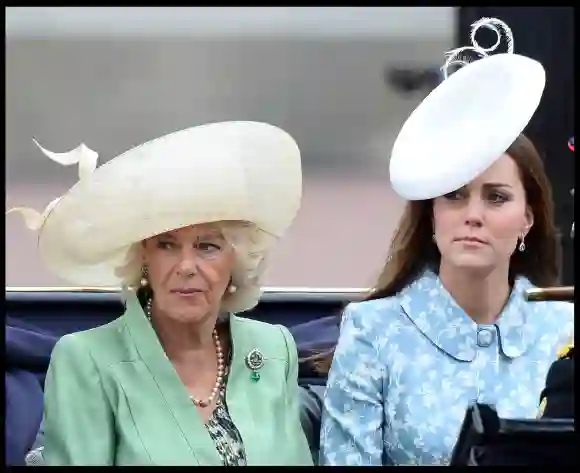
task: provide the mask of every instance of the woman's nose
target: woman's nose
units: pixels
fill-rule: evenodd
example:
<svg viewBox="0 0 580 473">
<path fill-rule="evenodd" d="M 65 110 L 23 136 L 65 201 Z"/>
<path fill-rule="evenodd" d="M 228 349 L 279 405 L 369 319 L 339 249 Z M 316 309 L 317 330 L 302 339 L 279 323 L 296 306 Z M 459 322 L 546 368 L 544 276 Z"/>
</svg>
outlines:
<svg viewBox="0 0 580 473">
<path fill-rule="evenodd" d="M 186 249 L 181 253 L 181 257 L 179 263 L 179 270 L 183 275 L 190 276 L 197 274 L 197 259 L 198 257 L 195 252 L 188 249 Z"/>
<path fill-rule="evenodd" d="M 482 223 L 483 218 L 483 214 L 485 210 L 482 200 L 478 198 L 470 198 L 467 202 L 465 210 L 465 223 L 469 225 L 480 226 Z"/>
</svg>

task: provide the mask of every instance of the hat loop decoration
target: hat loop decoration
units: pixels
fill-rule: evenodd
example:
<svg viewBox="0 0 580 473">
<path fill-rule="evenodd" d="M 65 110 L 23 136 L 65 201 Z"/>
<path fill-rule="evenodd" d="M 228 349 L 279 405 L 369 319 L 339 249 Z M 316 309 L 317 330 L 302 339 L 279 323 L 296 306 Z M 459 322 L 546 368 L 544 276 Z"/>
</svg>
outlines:
<svg viewBox="0 0 580 473">
<path fill-rule="evenodd" d="M 58 153 L 52 152 L 44 148 L 33 138 L 34 142 L 44 155 L 56 162 L 64 166 L 78 164 L 79 179 L 82 180 L 90 176 L 95 170 L 97 166 L 98 157 L 98 153 L 92 150 L 82 143 L 76 148 L 68 152 Z"/>
<path fill-rule="evenodd" d="M 33 138 L 33 141 L 43 154 L 53 161 L 64 166 L 78 164 L 79 180 L 83 180 L 89 177 L 95 170 L 97 166 L 98 154 L 82 143 L 76 148 L 68 152 L 57 153 L 47 150 L 40 145 L 37 140 Z M 32 208 L 22 207 L 16 207 L 7 211 L 6 215 L 13 212 L 17 212 L 21 214 L 27 227 L 31 230 L 36 231 L 41 228 L 52 210 L 61 199 L 62 196 L 52 200 L 41 213 Z"/>
<path fill-rule="evenodd" d="M 465 66 L 472 62 L 465 53 L 467 50 L 473 52 L 481 58 L 488 57 L 488 53 L 495 51 L 501 43 L 502 33 L 506 38 L 508 54 L 513 54 L 514 50 L 514 43 L 512 30 L 507 24 L 500 20 L 495 18 L 483 18 L 472 24 L 471 28 L 470 39 L 472 46 L 467 46 L 454 49 L 445 53 L 446 61 L 441 68 L 445 80 L 449 75 L 448 68 L 453 65 Z M 480 46 L 476 39 L 477 31 L 481 28 L 485 28 L 491 30 L 496 33 L 497 38 L 495 44 L 487 48 Z"/>
<path fill-rule="evenodd" d="M 457 190 L 466 185 L 482 173 L 503 156 L 529 123 L 541 101 L 546 81 L 545 68 L 536 60 L 514 53 L 513 31 L 503 22 L 494 18 L 483 18 L 472 24 L 470 37 L 471 45 L 454 49 L 446 53 L 442 73 L 444 79 L 413 111 L 403 125 L 393 145 L 389 165 L 389 174 L 392 189 L 405 200 L 429 200 Z M 498 40 L 490 47 L 483 47 L 476 41 L 476 35 L 480 28 L 486 28 L 496 33 Z M 507 39 L 507 52 L 488 54 L 497 49 L 504 35 Z M 452 65 L 460 65 L 452 74 L 449 70 Z"/>
</svg>

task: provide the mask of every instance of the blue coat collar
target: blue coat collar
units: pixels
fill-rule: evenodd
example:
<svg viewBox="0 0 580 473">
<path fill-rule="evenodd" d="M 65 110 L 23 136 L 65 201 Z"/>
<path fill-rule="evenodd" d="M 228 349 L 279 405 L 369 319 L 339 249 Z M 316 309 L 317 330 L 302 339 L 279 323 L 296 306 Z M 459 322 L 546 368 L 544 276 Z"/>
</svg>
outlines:
<svg viewBox="0 0 580 473">
<path fill-rule="evenodd" d="M 476 353 L 478 325 L 461 309 L 443 286 L 438 276 L 427 269 L 422 275 L 401 292 L 401 306 L 405 314 L 430 341 L 449 355 L 461 361 L 473 361 Z M 531 325 L 527 321 L 532 306 L 525 300 L 524 293 L 527 289 L 534 287 L 529 280 L 523 277 L 517 277 L 507 304 L 495 325 L 498 335 L 501 351 L 506 357 L 514 358 L 523 355 L 533 341 L 534 336 Z"/>
</svg>

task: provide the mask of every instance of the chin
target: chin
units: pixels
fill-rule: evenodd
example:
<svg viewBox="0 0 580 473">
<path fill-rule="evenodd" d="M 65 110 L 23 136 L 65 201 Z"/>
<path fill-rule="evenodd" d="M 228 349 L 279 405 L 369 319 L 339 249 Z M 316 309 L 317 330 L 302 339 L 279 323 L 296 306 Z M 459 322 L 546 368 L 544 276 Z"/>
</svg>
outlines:
<svg viewBox="0 0 580 473">
<path fill-rule="evenodd" d="M 492 271 L 495 265 L 486 258 L 483 258 L 477 255 L 461 255 L 461 256 L 454 258 L 452 263 L 454 267 L 458 269 L 470 271 L 484 272 L 488 273 Z"/>
<path fill-rule="evenodd" d="M 207 320 L 207 314 L 203 313 L 182 313 L 176 312 L 178 313 L 171 314 L 170 318 L 175 322 L 182 324 L 187 324 L 196 325 L 201 324 Z"/>
<path fill-rule="evenodd" d="M 177 322 L 184 323 L 199 323 L 205 320 L 209 313 L 208 309 L 204 305 L 200 304 L 195 306 L 185 307 L 174 307 L 170 309 L 167 313 L 168 317 L 172 319 Z"/>
</svg>

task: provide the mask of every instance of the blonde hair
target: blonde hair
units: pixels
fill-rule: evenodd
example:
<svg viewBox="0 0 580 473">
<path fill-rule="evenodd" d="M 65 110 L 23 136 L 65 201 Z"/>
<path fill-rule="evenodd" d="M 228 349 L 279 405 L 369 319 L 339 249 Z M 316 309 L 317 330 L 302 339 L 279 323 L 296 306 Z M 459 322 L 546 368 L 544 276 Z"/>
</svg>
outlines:
<svg viewBox="0 0 580 473">
<path fill-rule="evenodd" d="M 220 311 L 227 312 L 234 312 L 234 308 L 248 305 L 247 310 L 256 305 L 261 295 L 261 287 L 265 266 L 265 257 L 262 252 L 256 251 L 257 235 L 262 234 L 257 226 L 253 223 L 238 221 L 211 222 L 220 232 L 226 241 L 233 249 L 235 256 L 235 261 L 232 268 L 232 284 L 236 286 L 236 292 L 226 292 L 223 297 Z M 133 244 L 127 254 L 126 263 L 116 270 L 116 274 L 123 282 L 123 291 L 125 298 L 130 294 L 134 294 L 140 287 L 140 282 L 143 276 L 142 248 L 142 241 Z"/>
</svg>

